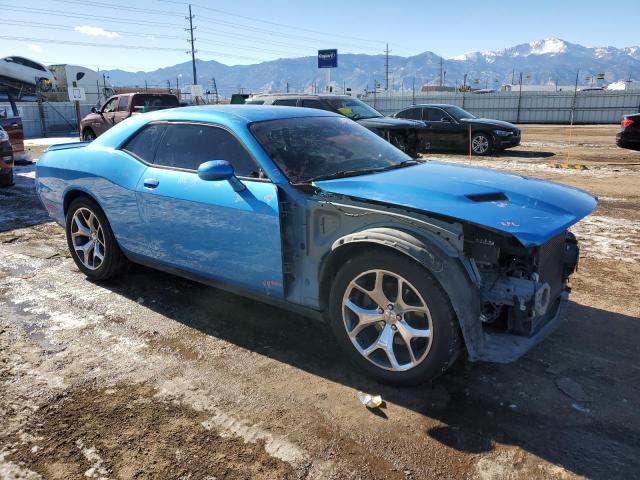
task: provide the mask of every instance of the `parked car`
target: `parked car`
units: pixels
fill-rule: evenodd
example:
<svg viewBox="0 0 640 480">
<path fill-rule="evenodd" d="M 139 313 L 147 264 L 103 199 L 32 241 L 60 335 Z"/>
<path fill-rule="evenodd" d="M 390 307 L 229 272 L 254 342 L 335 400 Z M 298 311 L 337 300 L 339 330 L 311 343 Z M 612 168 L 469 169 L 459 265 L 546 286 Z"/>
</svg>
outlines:
<svg viewBox="0 0 640 480">
<path fill-rule="evenodd" d="M 53 74 L 43 65 L 29 59 L 18 56 L 5 57 L 0 59 L 0 79 L 4 83 L 8 83 L 12 85 L 26 84 L 28 85 L 37 86 L 40 91 L 48 92 L 55 87 L 55 80 Z"/>
<path fill-rule="evenodd" d="M 448 368 L 464 348 L 471 360 L 511 362 L 555 328 L 567 299 L 566 282 L 578 263 L 578 244 L 568 228 L 595 209 L 596 199 L 584 191 L 548 182 L 495 171 L 413 159 L 357 123 L 332 112 L 309 109 L 232 105 L 179 108 L 142 115 L 116 126 L 95 141 L 51 146 L 36 164 L 37 190 L 46 209 L 66 230 L 68 246 L 78 268 L 91 280 L 102 281 L 121 272 L 129 260 L 330 321 L 338 343 L 353 361 L 381 381 L 413 384 L 438 375 Z"/>
<path fill-rule="evenodd" d="M 170 108 L 174 108 L 180 106 L 177 96 L 172 94 L 140 93 L 127 93 L 113 96 L 107 99 L 103 106 L 100 109 L 92 108 L 91 113 L 84 117 L 81 121 L 82 140 L 91 141 L 121 121 L 135 114 Z"/>
<path fill-rule="evenodd" d="M 256 95 L 244 103 L 248 104 L 265 105 L 293 106 L 311 108 L 329 111 L 341 114 L 355 121 L 384 138 L 395 146 L 413 157 L 417 157 L 422 149 L 419 139 L 418 132 L 424 128 L 424 123 L 411 120 L 404 120 L 385 116 L 361 100 L 347 95 L 335 95 L 331 94 L 319 95 L 289 94 Z"/>
<path fill-rule="evenodd" d="M 0 126 L 0 187 L 6 187 L 14 184 L 14 175 L 13 166 L 14 168 L 13 152 L 8 133 Z"/>
<path fill-rule="evenodd" d="M 425 121 L 427 128 L 421 131 L 421 138 L 427 150 L 449 150 L 468 151 L 470 147 L 474 155 L 485 155 L 519 145 L 521 138 L 521 133 L 517 126 L 510 123 L 497 120 L 478 118 L 458 106 L 445 104 L 422 104 L 409 107 L 396 113 L 393 117 Z"/>
<path fill-rule="evenodd" d="M 9 108 L 5 107 L 0 107 L 0 127 L 4 129 L 9 136 L 13 152 L 14 161 L 29 161 L 30 157 L 25 151 L 24 142 L 24 136 L 23 125 L 20 113 L 14 100 L 11 95 L 7 95 L 9 102 Z"/>
<path fill-rule="evenodd" d="M 625 115 L 622 120 L 621 124 L 621 128 L 616 135 L 616 143 L 618 147 L 635 150 L 640 150 L 640 113 L 637 114 Z"/>
</svg>

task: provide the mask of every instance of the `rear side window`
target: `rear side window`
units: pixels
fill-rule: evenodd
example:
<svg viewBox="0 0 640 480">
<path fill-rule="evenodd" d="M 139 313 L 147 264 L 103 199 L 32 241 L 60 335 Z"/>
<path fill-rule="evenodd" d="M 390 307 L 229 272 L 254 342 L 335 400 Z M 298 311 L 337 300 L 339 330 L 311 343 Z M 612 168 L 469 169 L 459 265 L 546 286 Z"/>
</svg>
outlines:
<svg viewBox="0 0 640 480">
<path fill-rule="evenodd" d="M 183 124 L 167 125 L 167 130 L 163 138 L 154 163 L 160 166 L 164 166 L 192 170 L 197 170 L 202 163 L 213 160 L 227 160 L 234 168 L 236 175 L 246 177 L 259 177 L 260 175 L 258 167 L 245 149 L 232 134 L 221 128 L 203 125 Z"/>
<path fill-rule="evenodd" d="M 146 127 L 127 142 L 123 148 L 127 152 L 131 153 L 142 160 L 148 163 L 153 163 L 153 161 L 159 142 L 166 127 L 166 124 L 153 124 Z"/>
<path fill-rule="evenodd" d="M 400 112 L 397 116 L 397 117 L 406 119 L 421 120 L 422 120 L 422 109 L 420 108 L 411 108 Z"/>
<path fill-rule="evenodd" d="M 323 110 L 329 110 L 329 108 L 322 102 L 318 100 L 310 99 L 306 99 L 302 101 L 302 107 L 304 107 Z"/>
<path fill-rule="evenodd" d="M 249 100 L 251 101 L 246 101 L 245 104 L 252 105 L 262 105 L 264 104 L 264 100 Z"/>
<path fill-rule="evenodd" d="M 121 96 L 119 100 L 117 111 L 121 112 L 125 112 L 128 110 L 129 98 L 128 96 Z"/>
<path fill-rule="evenodd" d="M 173 95 L 161 95 L 139 94 L 133 95 L 133 111 L 141 113 L 163 109 L 179 107 L 179 103 L 177 97 Z"/>
<path fill-rule="evenodd" d="M 294 108 L 297 104 L 297 99 L 282 99 L 278 100 L 274 100 L 273 105 L 286 106 L 294 106 Z"/>
</svg>

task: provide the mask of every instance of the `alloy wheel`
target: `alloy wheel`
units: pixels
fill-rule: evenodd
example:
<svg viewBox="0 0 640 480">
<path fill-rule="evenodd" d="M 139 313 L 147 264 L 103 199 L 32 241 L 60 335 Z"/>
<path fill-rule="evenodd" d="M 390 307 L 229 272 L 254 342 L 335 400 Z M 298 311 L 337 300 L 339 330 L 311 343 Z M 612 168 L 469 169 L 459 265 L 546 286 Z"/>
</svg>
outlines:
<svg viewBox="0 0 640 480">
<path fill-rule="evenodd" d="M 104 262 L 106 247 L 104 231 L 97 216 L 90 209 L 82 207 L 76 210 L 73 216 L 71 224 L 71 235 L 72 243 L 75 253 L 82 264 L 89 270 L 97 270 Z"/>
<path fill-rule="evenodd" d="M 489 139 L 483 135 L 477 135 L 472 140 L 472 148 L 474 153 L 479 154 L 486 154 L 489 149 Z"/>
<path fill-rule="evenodd" d="M 360 354 L 378 367 L 392 371 L 405 371 L 415 367 L 425 359 L 431 347 L 433 330 L 431 316 L 426 303 L 415 287 L 400 275 L 384 270 L 371 270 L 362 273 L 350 282 L 345 292 L 342 303 L 342 316 L 345 329 L 353 345 Z"/>
</svg>

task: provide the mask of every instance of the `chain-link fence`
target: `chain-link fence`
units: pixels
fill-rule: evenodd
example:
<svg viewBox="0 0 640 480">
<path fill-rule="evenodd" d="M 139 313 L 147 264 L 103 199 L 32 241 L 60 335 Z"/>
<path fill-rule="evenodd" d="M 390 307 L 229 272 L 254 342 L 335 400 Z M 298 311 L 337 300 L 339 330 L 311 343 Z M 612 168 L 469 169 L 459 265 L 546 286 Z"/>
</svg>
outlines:
<svg viewBox="0 0 640 480">
<path fill-rule="evenodd" d="M 390 115 L 414 104 L 450 104 L 457 105 L 479 117 L 491 118 L 516 123 L 570 123 L 572 119 L 574 123 L 585 124 L 597 124 L 618 123 L 623 115 L 640 112 L 640 91 L 587 91 L 577 92 L 505 92 L 481 94 L 461 93 L 431 93 L 401 94 L 393 93 L 369 94 L 362 99 L 385 115 Z"/>
</svg>

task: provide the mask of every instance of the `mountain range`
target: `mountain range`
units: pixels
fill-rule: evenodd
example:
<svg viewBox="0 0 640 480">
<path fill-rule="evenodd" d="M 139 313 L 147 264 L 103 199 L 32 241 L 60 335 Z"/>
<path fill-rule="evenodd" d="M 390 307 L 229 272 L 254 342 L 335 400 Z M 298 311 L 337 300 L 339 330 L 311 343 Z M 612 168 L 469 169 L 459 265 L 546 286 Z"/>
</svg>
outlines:
<svg viewBox="0 0 640 480">
<path fill-rule="evenodd" d="M 424 84 L 440 84 L 441 64 L 444 85 L 462 84 L 466 75 L 467 83 L 478 88 L 494 88 L 507 83 L 518 83 L 522 71 L 524 84 L 547 84 L 572 85 L 579 69 L 579 84 L 588 84 L 596 74 L 605 74 L 604 83 L 640 78 L 640 46 L 622 48 L 608 47 L 587 47 L 555 38 L 548 38 L 496 51 L 473 52 L 445 59 L 429 51 L 410 57 L 389 55 L 389 89 L 395 90 L 417 88 Z M 229 66 L 213 60 L 197 60 L 198 83 L 210 90 L 213 77 L 221 95 L 227 95 L 242 90 L 246 92 L 285 91 L 288 85 L 290 91 L 310 91 L 324 86 L 326 72 L 317 68 L 317 57 L 280 58 L 258 64 Z M 385 55 L 339 54 L 338 68 L 331 70 L 331 81 L 336 91 L 341 91 L 344 85 L 356 92 L 372 89 L 375 81 L 385 88 Z M 149 72 L 130 72 L 122 70 L 104 71 L 114 86 L 144 86 L 146 81 L 149 86 L 166 86 L 168 80 L 173 88 L 177 80 L 181 86 L 192 83 L 192 62 L 185 62 Z"/>
</svg>

